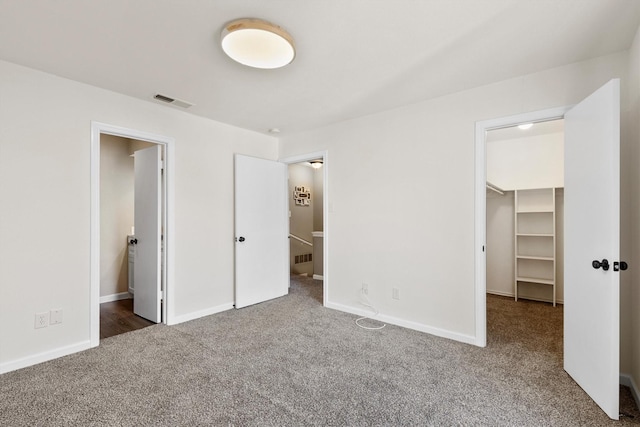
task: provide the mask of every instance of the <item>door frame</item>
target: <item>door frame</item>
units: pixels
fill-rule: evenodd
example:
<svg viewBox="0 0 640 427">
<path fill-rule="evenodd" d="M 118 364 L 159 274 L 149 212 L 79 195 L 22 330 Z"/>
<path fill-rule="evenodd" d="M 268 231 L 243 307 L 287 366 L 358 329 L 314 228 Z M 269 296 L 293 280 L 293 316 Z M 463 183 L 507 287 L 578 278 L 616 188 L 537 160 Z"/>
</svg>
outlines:
<svg viewBox="0 0 640 427">
<path fill-rule="evenodd" d="M 172 301 L 174 277 L 174 187 L 174 138 L 108 124 L 91 121 L 90 197 L 90 332 L 90 346 L 95 347 L 99 345 L 100 339 L 100 134 L 106 134 L 125 138 L 140 140 L 164 146 L 164 166 L 163 205 L 165 213 L 163 220 L 164 234 L 164 250 L 163 255 L 164 269 L 162 275 L 164 286 L 163 292 L 162 323 L 170 324 L 173 317 L 173 310 Z"/>
<path fill-rule="evenodd" d="M 323 244 L 323 306 L 326 306 L 329 300 L 329 264 L 328 260 L 329 234 L 329 204 L 328 200 L 329 188 L 328 184 L 329 170 L 328 150 L 314 152 L 277 159 L 280 162 L 289 165 L 321 158 L 323 159 Z"/>
<path fill-rule="evenodd" d="M 524 123 L 532 123 L 563 119 L 566 112 L 570 110 L 572 105 L 519 114 L 499 118 L 476 122 L 475 129 L 475 304 L 475 346 L 485 347 L 487 338 L 486 305 L 486 173 L 486 132 L 492 130 L 515 126 Z"/>
</svg>

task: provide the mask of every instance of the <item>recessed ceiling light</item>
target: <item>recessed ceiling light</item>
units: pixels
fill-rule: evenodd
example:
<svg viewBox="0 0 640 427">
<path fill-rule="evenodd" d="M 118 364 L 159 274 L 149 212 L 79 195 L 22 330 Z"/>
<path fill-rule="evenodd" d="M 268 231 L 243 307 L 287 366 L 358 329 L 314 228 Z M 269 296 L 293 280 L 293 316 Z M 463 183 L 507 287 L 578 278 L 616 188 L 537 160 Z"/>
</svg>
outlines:
<svg viewBox="0 0 640 427">
<path fill-rule="evenodd" d="M 518 125 L 518 128 L 522 130 L 526 130 L 532 127 L 533 125 L 533 123 L 526 123 Z"/>
<path fill-rule="evenodd" d="M 292 62 L 295 56 L 295 49 L 293 39 L 290 34 L 280 27 L 260 19 L 250 18 L 236 20 L 226 24 L 221 34 L 221 42 L 222 48 L 227 55 L 235 61 L 247 66 L 264 69 L 273 69 L 282 67 Z"/>
</svg>

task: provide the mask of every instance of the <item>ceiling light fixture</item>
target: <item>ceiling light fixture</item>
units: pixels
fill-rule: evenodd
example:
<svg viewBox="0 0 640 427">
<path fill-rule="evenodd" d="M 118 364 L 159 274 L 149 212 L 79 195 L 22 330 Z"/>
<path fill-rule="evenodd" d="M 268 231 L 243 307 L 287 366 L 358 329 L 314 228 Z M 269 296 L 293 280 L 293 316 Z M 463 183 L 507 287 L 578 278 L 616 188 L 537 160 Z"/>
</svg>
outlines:
<svg viewBox="0 0 640 427">
<path fill-rule="evenodd" d="M 233 21 L 226 24 L 221 34 L 221 42 L 222 48 L 227 55 L 235 61 L 247 66 L 263 69 L 273 69 L 285 66 L 292 62 L 295 56 L 295 49 L 293 39 L 290 34 L 280 27 L 260 19 L 250 18 L 245 18 Z"/>
<path fill-rule="evenodd" d="M 310 163 L 312 167 L 312 168 L 317 169 L 321 168 L 323 165 L 323 160 L 321 159 L 317 159 L 315 160 L 311 160 Z"/>
<path fill-rule="evenodd" d="M 532 127 L 533 125 L 533 123 L 526 123 L 518 125 L 518 128 L 522 130 L 526 130 Z"/>
</svg>

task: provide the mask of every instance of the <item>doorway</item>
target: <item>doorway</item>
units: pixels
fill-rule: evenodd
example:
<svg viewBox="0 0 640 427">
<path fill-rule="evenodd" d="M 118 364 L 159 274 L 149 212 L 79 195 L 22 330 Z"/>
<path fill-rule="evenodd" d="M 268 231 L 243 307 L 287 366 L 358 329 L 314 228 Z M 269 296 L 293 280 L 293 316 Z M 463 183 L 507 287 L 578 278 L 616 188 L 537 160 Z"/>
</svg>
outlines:
<svg viewBox="0 0 640 427">
<path fill-rule="evenodd" d="M 101 234 L 101 199 L 103 195 L 101 189 L 101 139 L 122 138 L 128 141 L 137 141 L 129 143 L 139 148 L 144 145 L 149 148 L 134 151 L 142 152 L 151 150 L 157 153 L 157 164 L 160 168 L 160 149 L 164 153 L 163 170 L 163 179 L 160 179 L 159 169 L 157 182 L 163 184 L 157 188 L 161 196 L 155 209 L 158 217 L 158 237 L 157 263 L 160 277 L 157 283 L 163 283 L 163 290 L 157 285 L 158 313 L 157 319 L 164 323 L 169 323 L 171 318 L 171 285 L 173 281 L 173 185 L 173 139 L 167 137 L 95 122 L 92 122 L 91 153 L 91 246 L 90 315 L 91 347 L 99 346 L 100 334 L 100 322 L 101 280 L 103 273 L 108 273 L 101 270 L 102 238 L 109 238 Z M 117 300 L 130 293 L 127 280 L 126 291 L 116 288 L 120 292 L 110 293 L 107 299 Z M 131 244 L 129 237 L 137 234 L 133 228 L 128 230 L 123 238 L 128 249 Z M 121 282 L 118 286 L 123 287 L 122 269 L 117 269 L 117 278 Z M 120 263 L 127 259 L 121 256 Z M 165 247 L 160 251 L 160 243 Z"/>
<path fill-rule="evenodd" d="M 564 199 L 564 138 L 563 119 L 533 123 L 528 123 L 488 131 L 486 135 L 486 171 L 487 176 L 486 195 L 486 239 L 487 293 L 512 298 L 516 301 L 524 299 L 551 303 L 554 307 L 564 299 L 563 261 Z"/>
<path fill-rule="evenodd" d="M 329 294 L 328 263 L 329 222 L 328 217 L 329 212 L 328 171 L 329 164 L 327 151 L 321 151 L 280 159 L 279 161 L 287 165 L 291 171 L 297 169 L 301 174 L 290 174 L 287 186 L 289 190 L 288 201 L 289 207 L 290 263 L 291 271 L 310 274 L 311 278 L 322 281 L 322 304 L 326 306 Z M 301 243 L 296 237 L 301 233 L 297 230 L 306 228 L 311 234 L 311 239 Z M 293 211 L 297 209 L 305 220 L 306 226 L 301 228 L 296 222 Z M 301 254 L 303 258 L 298 258 L 298 267 L 296 267 L 295 258 Z M 301 180 L 304 176 L 308 177 L 306 186 Z M 307 205 L 305 199 L 310 196 L 310 200 Z M 311 263 L 307 260 L 311 253 Z M 304 254 L 308 255 L 305 263 Z M 299 248 L 303 253 L 297 253 Z M 308 186 L 311 191 L 306 191 Z M 303 271 L 302 267 L 308 269 Z"/>
<path fill-rule="evenodd" d="M 137 236 L 135 229 L 136 222 L 151 220 L 154 218 L 140 218 L 141 213 L 136 212 L 149 196 L 141 191 L 139 179 L 146 170 L 141 170 L 140 158 L 141 150 L 156 147 L 154 143 L 101 133 L 100 144 L 100 265 L 100 335 L 101 339 L 128 332 L 156 323 L 159 319 L 140 310 L 142 300 L 153 296 L 135 293 L 136 276 L 149 275 L 143 270 L 135 269 L 137 249 Z M 141 214 L 146 216 L 158 216 L 157 207 Z M 138 280 L 153 280 L 153 277 L 138 277 Z M 151 179 L 153 179 L 153 168 L 151 168 Z"/>
<path fill-rule="evenodd" d="M 476 331 L 475 345 L 482 347 L 486 347 L 486 297 L 487 289 L 486 242 L 486 230 L 487 226 L 486 211 L 487 186 L 486 141 L 487 131 L 512 127 L 524 123 L 535 123 L 562 119 L 570 107 L 558 108 L 528 113 L 491 120 L 476 123 L 476 178 L 475 201 L 476 210 L 475 215 L 475 237 L 476 245 L 480 250 L 476 251 L 475 264 L 475 270 Z"/>
<path fill-rule="evenodd" d="M 323 162 L 321 158 L 306 162 L 302 162 L 288 165 L 289 242 L 289 260 L 290 274 L 308 277 L 317 280 L 323 280 L 322 262 L 323 240 Z"/>
</svg>

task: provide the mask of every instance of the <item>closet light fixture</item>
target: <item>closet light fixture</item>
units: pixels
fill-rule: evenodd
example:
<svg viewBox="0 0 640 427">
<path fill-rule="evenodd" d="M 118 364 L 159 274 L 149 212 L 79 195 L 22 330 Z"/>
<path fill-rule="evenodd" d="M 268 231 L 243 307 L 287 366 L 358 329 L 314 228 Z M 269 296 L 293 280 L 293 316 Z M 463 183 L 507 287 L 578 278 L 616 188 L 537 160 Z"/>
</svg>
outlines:
<svg viewBox="0 0 640 427">
<path fill-rule="evenodd" d="M 312 167 L 312 168 L 317 169 L 321 168 L 323 165 L 323 160 L 321 159 L 317 159 L 315 160 L 311 160 L 310 163 Z"/>
<path fill-rule="evenodd" d="M 533 125 L 533 123 L 526 123 L 518 125 L 518 128 L 522 130 L 526 130 L 532 127 Z"/>
<path fill-rule="evenodd" d="M 273 69 L 283 67 L 292 62 L 295 56 L 295 48 L 292 36 L 281 27 L 260 19 L 252 18 L 243 18 L 227 23 L 221 34 L 221 45 L 224 52 L 232 59 L 246 66 L 263 69 Z"/>
</svg>

